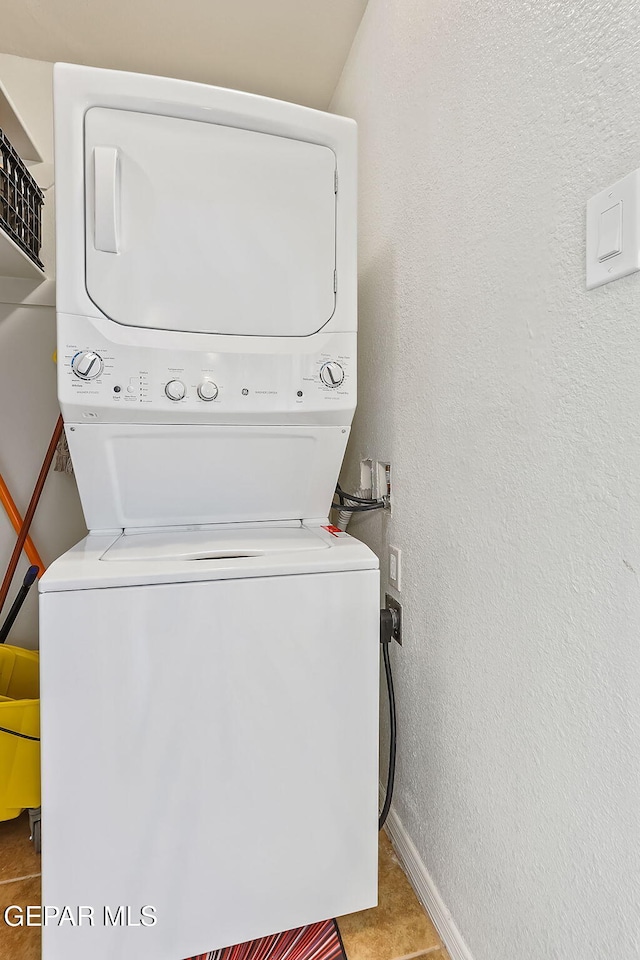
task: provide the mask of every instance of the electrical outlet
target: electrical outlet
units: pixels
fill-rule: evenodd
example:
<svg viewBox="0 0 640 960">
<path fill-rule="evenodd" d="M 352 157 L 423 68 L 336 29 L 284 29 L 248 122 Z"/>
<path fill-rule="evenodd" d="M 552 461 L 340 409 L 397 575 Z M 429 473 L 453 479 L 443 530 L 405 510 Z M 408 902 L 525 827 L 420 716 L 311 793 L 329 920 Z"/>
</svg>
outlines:
<svg viewBox="0 0 640 960">
<path fill-rule="evenodd" d="M 388 576 L 390 585 L 400 593 L 401 587 L 401 550 L 393 546 L 389 546 L 388 557 L 389 561 Z"/>
<path fill-rule="evenodd" d="M 387 593 L 385 596 L 385 608 L 395 612 L 395 618 L 394 627 L 392 635 L 394 640 L 398 642 L 402 646 L 402 607 L 398 600 L 397 600 Z"/>
</svg>

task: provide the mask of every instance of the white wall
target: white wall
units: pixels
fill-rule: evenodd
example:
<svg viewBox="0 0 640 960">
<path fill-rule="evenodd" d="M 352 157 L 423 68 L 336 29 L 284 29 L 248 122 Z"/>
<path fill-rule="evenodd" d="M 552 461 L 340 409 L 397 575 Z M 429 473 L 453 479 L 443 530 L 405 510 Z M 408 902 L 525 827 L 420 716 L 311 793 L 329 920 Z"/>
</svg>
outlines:
<svg viewBox="0 0 640 960">
<path fill-rule="evenodd" d="M 0 276 L 0 469 L 22 514 L 26 509 L 59 412 L 56 394 L 54 355 L 55 347 L 55 308 L 51 305 L 33 305 L 38 300 L 45 304 L 54 302 L 52 284 L 46 283 L 31 291 L 27 281 L 15 282 Z M 48 276 L 54 275 L 54 253 L 53 142 L 51 90 L 52 64 L 0 55 L 0 78 L 30 129 L 43 157 L 43 163 L 30 165 L 34 177 L 45 190 L 42 255 Z M 32 528 L 32 537 L 46 565 L 86 533 L 74 477 L 50 471 Z M 34 585 L 10 635 L 9 642 L 30 647 L 37 647 L 37 589 Z M 0 583 L 17 536 L 0 505 Z M 2 621 L 29 565 L 23 553 L 12 591 L 0 617 Z"/>
<path fill-rule="evenodd" d="M 393 651 L 399 698 L 398 812 L 477 960 L 638 960 L 640 941 L 640 273 L 589 293 L 584 282 L 584 206 L 587 198 L 640 165 L 640 7 L 636 0 L 473 0 L 370 0 L 331 108 L 359 120 L 361 168 L 360 259 L 360 401 L 344 481 L 357 483 L 356 461 L 368 454 L 393 461 L 395 514 L 387 524 L 378 516 L 356 520 L 352 528 L 382 554 L 390 541 L 403 549 L 405 646 Z"/>
</svg>

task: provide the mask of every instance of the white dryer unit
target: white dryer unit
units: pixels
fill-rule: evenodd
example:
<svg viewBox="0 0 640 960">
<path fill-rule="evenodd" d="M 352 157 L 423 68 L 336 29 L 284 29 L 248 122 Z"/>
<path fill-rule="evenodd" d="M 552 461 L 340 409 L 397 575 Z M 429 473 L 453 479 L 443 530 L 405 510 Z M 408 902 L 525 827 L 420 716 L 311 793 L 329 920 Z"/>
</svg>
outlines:
<svg viewBox="0 0 640 960">
<path fill-rule="evenodd" d="M 379 561 L 369 549 L 331 527 L 326 521 L 356 402 L 356 141 L 353 121 L 250 95 L 174 80 L 57 64 L 54 76 L 56 154 L 58 393 L 90 536 L 51 566 L 41 581 L 42 823 L 43 902 L 51 908 L 92 906 L 94 924 L 50 921 L 43 931 L 43 960 L 178 960 L 376 904 Z M 136 926 L 143 907 L 154 909 L 156 924 Z"/>
<path fill-rule="evenodd" d="M 187 82 L 58 64 L 54 74 L 57 250 L 58 391 L 88 529 L 326 516 L 345 448 L 356 401 L 356 133 L 354 121 L 290 104 Z"/>
</svg>

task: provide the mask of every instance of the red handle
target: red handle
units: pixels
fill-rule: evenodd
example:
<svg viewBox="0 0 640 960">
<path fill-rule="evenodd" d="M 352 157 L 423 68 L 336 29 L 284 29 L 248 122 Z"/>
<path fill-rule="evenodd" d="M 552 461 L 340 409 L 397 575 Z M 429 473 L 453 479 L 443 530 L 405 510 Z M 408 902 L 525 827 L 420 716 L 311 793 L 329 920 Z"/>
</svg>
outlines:
<svg viewBox="0 0 640 960">
<path fill-rule="evenodd" d="M 7 597 L 16 568 L 28 534 L 55 452 L 56 447 L 62 433 L 63 427 L 62 416 L 59 416 L 48 448 L 30 501 L 21 526 L 16 543 L 9 562 L 0 590 L 0 612 L 1 612 Z"/>
</svg>

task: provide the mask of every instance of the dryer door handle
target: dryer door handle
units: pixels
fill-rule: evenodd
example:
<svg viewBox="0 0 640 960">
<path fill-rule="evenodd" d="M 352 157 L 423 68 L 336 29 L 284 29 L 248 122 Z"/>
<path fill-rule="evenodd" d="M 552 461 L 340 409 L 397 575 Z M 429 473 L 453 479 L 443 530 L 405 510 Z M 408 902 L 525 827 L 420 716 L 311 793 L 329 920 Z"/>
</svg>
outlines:
<svg viewBox="0 0 640 960">
<path fill-rule="evenodd" d="M 118 184 L 118 151 L 116 147 L 98 146 L 94 148 L 94 185 L 95 207 L 94 242 L 95 249 L 109 253 L 118 253 L 117 216 Z"/>
</svg>

